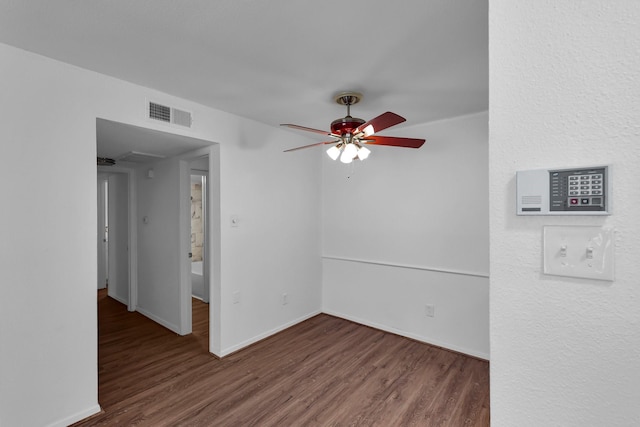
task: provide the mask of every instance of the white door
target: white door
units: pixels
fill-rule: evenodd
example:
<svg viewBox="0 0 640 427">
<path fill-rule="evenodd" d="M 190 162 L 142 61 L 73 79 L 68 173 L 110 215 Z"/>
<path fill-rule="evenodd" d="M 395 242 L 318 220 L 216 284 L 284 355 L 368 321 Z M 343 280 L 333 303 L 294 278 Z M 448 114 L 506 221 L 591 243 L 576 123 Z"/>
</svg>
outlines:
<svg viewBox="0 0 640 427">
<path fill-rule="evenodd" d="M 109 175 L 108 182 L 108 219 L 109 223 L 108 236 L 108 295 L 124 304 L 128 304 L 129 298 L 129 249 L 128 245 L 129 237 L 129 176 L 125 173 L 114 173 Z"/>
<path fill-rule="evenodd" d="M 99 175 L 97 181 L 97 251 L 98 257 L 97 264 L 98 268 L 97 275 L 97 289 L 103 289 L 107 286 L 108 280 L 107 271 L 108 273 L 108 248 L 107 244 L 108 236 L 107 229 L 108 229 L 107 206 L 107 186 L 108 184 L 107 177 L 103 175 Z"/>
</svg>

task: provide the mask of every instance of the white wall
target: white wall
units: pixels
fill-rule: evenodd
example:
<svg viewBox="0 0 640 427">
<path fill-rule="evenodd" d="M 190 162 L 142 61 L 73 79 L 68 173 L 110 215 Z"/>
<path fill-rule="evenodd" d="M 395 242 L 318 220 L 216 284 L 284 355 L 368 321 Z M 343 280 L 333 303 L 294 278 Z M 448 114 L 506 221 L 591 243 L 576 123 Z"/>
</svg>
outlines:
<svg viewBox="0 0 640 427">
<path fill-rule="evenodd" d="M 0 425 L 66 425 L 98 411 L 97 391 L 96 258 L 96 117 L 176 133 L 220 143 L 220 182 L 212 187 L 223 207 L 211 216 L 224 219 L 224 225 L 218 233 L 222 250 L 210 255 L 222 259 L 213 288 L 212 319 L 217 319 L 219 352 L 224 353 L 321 310 L 319 213 L 320 158 L 315 151 L 294 157 L 281 151 L 309 139 L 144 88 L 38 56 L 0 44 L 0 116 L 2 120 L 2 155 L 8 160 L 0 171 L 0 194 L 7 209 L 0 209 L 0 280 L 1 286 L 0 314 Z M 153 123 L 145 119 L 145 101 L 150 98 L 194 113 L 194 128 L 189 130 Z M 230 214 L 238 214 L 243 222 L 235 230 L 227 226 Z M 290 294 L 290 304 L 282 307 L 279 297 L 284 290 Z M 242 289 L 243 301 L 233 305 L 232 292 Z M 16 176 L 24 177 L 20 186 L 13 185 Z M 28 163 L 30 174 L 23 174 Z"/>
<path fill-rule="evenodd" d="M 424 137 L 427 141 L 419 150 L 374 146 L 369 158 L 352 166 L 324 159 L 323 194 L 324 253 L 323 270 L 323 310 L 334 315 L 484 358 L 489 358 L 488 291 L 488 114 L 484 112 L 472 115 L 386 132 L 395 136 Z M 425 316 L 425 304 L 435 304 L 434 318 Z"/>
<path fill-rule="evenodd" d="M 222 323 L 227 326 L 222 334 L 220 354 L 225 355 L 321 311 L 321 263 L 320 218 L 321 150 L 314 149 L 283 153 L 283 149 L 309 143 L 296 134 L 287 132 L 283 143 L 277 140 L 284 134 L 277 129 L 249 125 L 243 127 L 241 141 L 235 145 L 220 145 L 221 191 L 221 236 L 223 243 L 221 280 L 224 286 L 220 297 L 225 303 L 220 314 Z M 281 303 L 283 293 L 287 293 L 289 302 L 286 306 Z M 232 227 L 231 217 L 238 217 L 238 227 Z M 239 292 L 240 302 L 233 304 L 235 292 Z M 210 166 L 210 183 L 214 167 Z"/>
<path fill-rule="evenodd" d="M 0 212 L 0 281 L 2 292 L 0 306 L 0 425 L 44 426 L 54 423 L 64 424 L 97 411 L 97 384 L 96 295 L 97 255 L 95 241 L 97 210 L 95 147 L 95 118 L 87 114 L 85 90 L 92 93 L 87 75 L 82 73 L 67 74 L 69 67 L 62 67 L 47 60 L 0 45 L 0 107 L 3 165 L 0 169 L 0 191 L 4 205 Z M 24 177 L 18 186 L 16 177 Z"/>
<path fill-rule="evenodd" d="M 640 250 L 640 196 L 637 183 L 640 179 L 640 82 L 640 2 L 629 0 L 610 2 L 579 2 L 490 0 L 490 96 L 491 358 L 491 417 L 493 426 L 640 426 L 640 287 L 638 281 Z M 519 217 L 515 215 L 515 171 L 523 169 L 596 165 L 612 165 L 613 213 L 610 217 Z M 615 282 L 607 282 L 542 275 L 541 233 L 543 225 L 585 225 L 611 227 L 617 231 L 615 254 Z"/>
<path fill-rule="evenodd" d="M 163 161 L 145 165 L 137 169 L 138 233 L 138 293 L 137 310 L 177 333 L 180 333 L 180 281 L 179 272 L 180 262 L 178 244 L 180 237 L 179 208 L 179 165 L 177 159 L 170 159 Z M 151 167 L 154 171 L 154 179 L 147 178 L 147 171 Z M 147 222 L 142 221 L 146 216 Z"/>
</svg>

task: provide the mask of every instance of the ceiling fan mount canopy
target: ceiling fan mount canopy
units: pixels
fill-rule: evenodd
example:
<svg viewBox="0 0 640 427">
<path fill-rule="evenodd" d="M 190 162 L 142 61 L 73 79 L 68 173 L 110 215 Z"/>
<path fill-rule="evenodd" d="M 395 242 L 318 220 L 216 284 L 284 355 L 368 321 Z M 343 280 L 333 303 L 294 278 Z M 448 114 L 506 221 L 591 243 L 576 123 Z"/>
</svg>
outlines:
<svg viewBox="0 0 640 427">
<path fill-rule="evenodd" d="M 334 100 L 339 104 L 348 106 L 357 104 L 363 97 L 362 93 L 354 92 L 341 92 L 334 96 Z"/>
</svg>

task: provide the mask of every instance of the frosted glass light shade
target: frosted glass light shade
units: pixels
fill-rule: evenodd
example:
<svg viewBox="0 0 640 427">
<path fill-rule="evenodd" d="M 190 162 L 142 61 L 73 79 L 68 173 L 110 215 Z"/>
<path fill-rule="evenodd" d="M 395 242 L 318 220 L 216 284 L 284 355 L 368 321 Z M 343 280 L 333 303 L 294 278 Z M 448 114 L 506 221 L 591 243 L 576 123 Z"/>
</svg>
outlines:
<svg viewBox="0 0 640 427">
<path fill-rule="evenodd" d="M 340 149 L 336 146 L 332 146 L 326 151 L 328 155 L 332 160 L 336 160 L 340 154 Z"/>
<path fill-rule="evenodd" d="M 363 146 L 358 150 L 357 155 L 358 157 L 361 161 L 367 159 L 371 151 L 365 147 Z"/>
<path fill-rule="evenodd" d="M 342 155 L 346 155 L 351 159 L 355 158 L 358 152 L 358 149 L 355 144 L 352 143 L 346 144 Z"/>
<path fill-rule="evenodd" d="M 347 164 L 352 162 L 353 161 L 353 157 L 351 157 L 348 153 L 346 149 L 344 150 L 343 150 L 342 154 L 340 157 L 340 161 L 343 163 Z"/>
</svg>

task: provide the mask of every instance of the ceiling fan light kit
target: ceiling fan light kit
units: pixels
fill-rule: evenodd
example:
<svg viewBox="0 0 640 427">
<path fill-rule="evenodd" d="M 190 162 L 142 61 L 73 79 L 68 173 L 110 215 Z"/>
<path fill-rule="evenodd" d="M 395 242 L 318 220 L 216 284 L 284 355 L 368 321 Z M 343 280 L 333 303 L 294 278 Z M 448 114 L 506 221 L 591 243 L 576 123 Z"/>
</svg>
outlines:
<svg viewBox="0 0 640 427">
<path fill-rule="evenodd" d="M 331 141 L 327 141 L 286 150 L 286 152 L 327 144 L 335 144 L 326 151 L 328 156 L 333 160 L 340 158 L 341 162 L 347 164 L 356 159 L 365 160 L 372 152 L 363 144 L 376 145 L 382 145 L 413 148 L 420 148 L 424 143 L 425 139 L 374 136 L 375 132 L 383 130 L 406 121 L 403 117 L 391 112 L 384 113 L 367 122 L 359 118 L 355 118 L 350 115 L 350 106 L 356 104 L 362 99 L 362 94 L 357 92 L 343 92 L 335 95 L 334 99 L 338 104 L 347 106 L 347 116 L 332 121 L 329 132 L 292 124 L 282 124 L 280 125 L 295 129 L 322 134 L 335 139 Z"/>
</svg>

